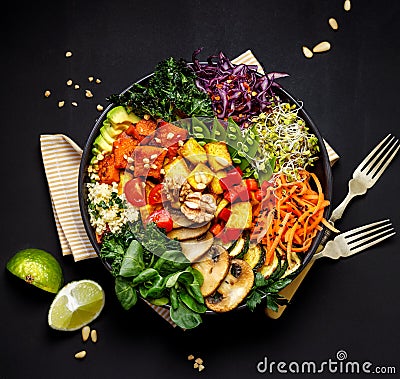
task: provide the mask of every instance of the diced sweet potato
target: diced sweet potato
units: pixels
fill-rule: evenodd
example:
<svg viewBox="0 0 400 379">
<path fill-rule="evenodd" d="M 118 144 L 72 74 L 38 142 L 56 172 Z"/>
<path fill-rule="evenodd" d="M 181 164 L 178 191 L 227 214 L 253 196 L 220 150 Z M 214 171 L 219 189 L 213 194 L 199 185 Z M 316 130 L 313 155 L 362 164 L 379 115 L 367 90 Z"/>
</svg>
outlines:
<svg viewBox="0 0 400 379">
<path fill-rule="evenodd" d="M 105 156 L 103 160 L 99 161 L 98 165 L 99 167 L 98 174 L 100 178 L 100 183 L 112 184 L 114 182 L 119 182 L 120 178 L 119 171 L 115 166 L 115 159 L 114 154 L 110 154 Z"/>
<path fill-rule="evenodd" d="M 155 121 L 142 119 L 136 125 L 136 130 L 140 135 L 145 136 L 151 135 L 156 129 L 157 125 Z"/>
<path fill-rule="evenodd" d="M 139 142 L 135 139 L 124 132 L 119 136 L 119 137 L 114 143 L 115 167 L 119 169 L 125 169 L 127 165 L 127 159 L 133 156 L 133 153 Z"/>
<path fill-rule="evenodd" d="M 162 148 L 153 146 L 143 146 L 139 145 L 134 152 L 134 170 L 135 176 L 140 177 L 152 177 L 156 179 L 160 179 L 161 175 L 160 171 L 163 165 L 164 159 L 166 155 L 167 151 Z"/>
<path fill-rule="evenodd" d="M 180 141 L 185 141 L 187 137 L 188 133 L 185 129 L 181 128 L 169 123 L 164 123 L 162 122 L 157 130 L 155 134 L 158 142 L 159 146 L 167 147 L 167 148 L 178 143 Z"/>
<path fill-rule="evenodd" d="M 138 140 L 139 142 L 143 140 L 144 136 L 140 135 L 137 130 L 135 124 L 131 124 L 125 132 L 127 134 Z"/>
</svg>

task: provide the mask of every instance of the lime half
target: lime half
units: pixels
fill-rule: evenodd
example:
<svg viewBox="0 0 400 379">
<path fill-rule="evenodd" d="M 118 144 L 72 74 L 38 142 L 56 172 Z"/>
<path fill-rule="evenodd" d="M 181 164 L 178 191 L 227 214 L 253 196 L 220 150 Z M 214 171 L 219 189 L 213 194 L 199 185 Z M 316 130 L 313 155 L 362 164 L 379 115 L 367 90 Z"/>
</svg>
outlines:
<svg viewBox="0 0 400 379">
<path fill-rule="evenodd" d="M 48 323 L 51 328 L 64 331 L 71 331 L 79 329 L 88 324 L 98 317 L 104 306 L 105 300 L 104 291 L 98 283 L 90 280 L 81 280 L 68 283 L 58 293 L 51 304 L 48 315 Z"/>
<path fill-rule="evenodd" d="M 57 260 L 49 253 L 43 250 L 30 248 L 17 252 L 7 263 L 6 268 L 14 275 L 26 281 L 26 282 L 51 293 L 57 293 L 63 284 L 63 276 L 61 267 Z"/>
</svg>

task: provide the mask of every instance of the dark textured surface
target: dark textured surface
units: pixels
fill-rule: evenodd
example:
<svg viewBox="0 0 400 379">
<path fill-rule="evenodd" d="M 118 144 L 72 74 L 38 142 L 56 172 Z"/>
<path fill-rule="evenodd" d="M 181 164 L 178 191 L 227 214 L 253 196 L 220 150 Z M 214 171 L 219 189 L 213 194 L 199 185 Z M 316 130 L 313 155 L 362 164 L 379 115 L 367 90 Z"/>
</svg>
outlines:
<svg viewBox="0 0 400 379">
<path fill-rule="evenodd" d="M 343 12 L 343 1 L 220 1 L 216 3 L 201 1 L 117 1 L 39 1 L 26 4 L 10 2 L 3 8 L 1 76 L 3 131 L 2 247 L 0 257 L 0 338 L 2 345 L 0 356 L 0 378 L 174 378 L 190 378 L 198 375 L 186 359 L 188 353 L 203 357 L 206 368 L 200 375 L 212 378 L 260 377 L 255 365 L 266 355 L 270 361 L 328 361 L 341 349 L 347 352 L 349 361 L 370 361 L 376 366 L 399 366 L 398 353 L 400 333 L 397 324 L 400 314 L 398 283 L 400 260 L 398 236 L 346 261 L 318 261 L 282 318 L 276 321 L 266 319 L 261 309 L 253 314 L 245 312 L 207 318 L 198 330 L 184 332 L 171 327 L 143 303 L 130 312 L 123 311 L 114 297 L 112 280 L 98 259 L 76 263 L 69 257 L 62 257 L 53 218 L 39 147 L 39 134 L 63 132 L 83 146 L 98 114 L 96 103 L 106 104 L 105 97 L 120 91 L 152 70 L 157 62 L 171 55 L 190 59 L 193 50 L 204 45 L 203 58 L 222 50 L 232 58 L 250 48 L 268 71 L 283 71 L 291 74 L 280 82 L 304 104 L 322 134 L 342 157 L 334 168 L 333 205 L 337 205 L 346 194 L 348 181 L 354 168 L 379 140 L 389 133 L 399 134 L 398 99 L 400 55 L 398 33 L 399 1 L 369 2 L 354 1 L 351 12 Z M 55 332 L 47 327 L 47 312 L 53 297 L 12 278 L 5 269 L 6 261 L 18 250 L 27 247 L 43 248 L 53 253 L 62 265 L 66 281 L 88 278 L 98 281 L 106 291 L 106 307 L 93 325 L 99 332 L 99 343 L 83 345 L 78 332 L 68 333 Z M 351 204 L 338 226 L 344 230 L 383 218 L 390 218 L 398 231 L 400 224 L 398 195 L 400 191 L 399 162 L 397 158 L 374 188 Z M 327 38 L 332 44 L 332 50 L 308 60 L 302 55 L 301 46 L 314 44 Z M 84 361 L 76 361 L 72 355 L 84 347 L 89 352 Z M 326 24 L 329 17 L 336 17 L 340 29 L 335 32 Z M 80 84 L 82 90 L 76 91 L 65 84 L 68 78 Z M 102 78 L 102 84 L 88 83 L 87 76 Z M 91 100 L 84 97 L 84 87 L 95 93 Z M 280 374 L 275 370 L 269 377 L 291 377 L 295 374 Z M 57 102 L 63 98 L 67 105 L 58 110 Z M 43 94 L 47 88 L 53 92 L 46 100 Z M 73 56 L 66 60 L 64 52 L 73 51 Z M 78 101 L 79 107 L 70 106 L 71 101 Z M 322 377 L 330 377 L 327 368 Z"/>
</svg>

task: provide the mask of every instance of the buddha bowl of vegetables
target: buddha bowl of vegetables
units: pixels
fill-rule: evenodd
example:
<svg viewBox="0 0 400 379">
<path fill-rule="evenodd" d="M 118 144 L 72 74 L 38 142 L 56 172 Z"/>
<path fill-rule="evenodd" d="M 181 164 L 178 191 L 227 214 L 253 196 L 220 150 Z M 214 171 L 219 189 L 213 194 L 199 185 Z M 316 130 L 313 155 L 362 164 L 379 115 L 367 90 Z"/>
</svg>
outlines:
<svg viewBox="0 0 400 379">
<path fill-rule="evenodd" d="M 286 301 L 279 294 L 311 259 L 321 240 L 330 207 L 332 179 L 328 156 L 320 133 L 302 105 L 278 84 L 276 80 L 287 75 L 278 73 L 259 74 L 255 66 L 235 65 L 222 53 L 203 62 L 198 62 L 196 50 L 192 62 L 170 58 L 159 63 L 152 74 L 137 82 L 121 93 L 109 97 L 110 104 L 95 124 L 85 146 L 80 167 L 79 186 L 81 211 L 86 230 L 95 250 L 115 279 L 115 293 L 124 309 L 131 309 L 140 298 L 152 304 L 167 307 L 174 322 L 184 328 L 194 328 L 200 324 L 204 313 L 222 313 L 245 308 L 253 310 L 261 303 L 274 310 Z"/>
</svg>

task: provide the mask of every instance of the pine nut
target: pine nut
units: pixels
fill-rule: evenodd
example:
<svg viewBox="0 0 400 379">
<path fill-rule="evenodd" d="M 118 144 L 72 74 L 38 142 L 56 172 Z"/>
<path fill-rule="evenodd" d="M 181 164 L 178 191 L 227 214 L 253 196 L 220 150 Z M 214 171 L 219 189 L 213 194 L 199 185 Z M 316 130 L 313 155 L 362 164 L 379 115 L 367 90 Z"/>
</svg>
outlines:
<svg viewBox="0 0 400 379">
<path fill-rule="evenodd" d="M 72 56 L 72 52 L 68 51 L 65 53 L 65 57 L 71 57 Z"/>
<path fill-rule="evenodd" d="M 304 46 L 302 46 L 302 50 L 305 57 L 309 59 L 313 57 L 313 53 L 308 47 Z"/>
<path fill-rule="evenodd" d="M 46 98 L 50 96 L 51 94 L 52 93 L 48 90 L 46 90 L 44 94 L 44 95 Z"/>
<path fill-rule="evenodd" d="M 199 373 L 200 372 L 203 370 L 204 370 L 205 366 L 201 364 L 198 366 Z"/>
<path fill-rule="evenodd" d="M 331 46 L 329 42 L 328 41 L 324 41 L 319 43 L 315 46 L 314 47 L 312 51 L 315 53 L 320 53 L 325 52 L 330 50 Z"/>
<path fill-rule="evenodd" d="M 88 340 L 90 332 L 90 327 L 88 326 L 84 326 L 82 329 L 81 334 L 82 332 L 82 339 L 85 343 Z"/>
<path fill-rule="evenodd" d="M 97 78 L 96 81 L 97 84 L 100 84 L 101 82 L 101 80 Z"/>
<path fill-rule="evenodd" d="M 79 103 L 75 102 L 70 103 L 75 107 L 79 106 L 78 105 L 78 104 Z"/>
<path fill-rule="evenodd" d="M 350 11 L 351 7 L 351 3 L 350 0 L 345 0 L 344 5 L 344 10 L 346 11 Z"/>
<path fill-rule="evenodd" d="M 65 102 L 63 101 L 59 101 L 58 104 L 59 109 L 60 108 L 64 106 Z"/>
<path fill-rule="evenodd" d="M 66 86 L 71 86 L 73 83 L 71 79 L 67 80 L 66 84 L 68 85 Z"/>
<path fill-rule="evenodd" d="M 103 107 L 101 104 L 98 104 L 96 108 L 97 108 L 98 111 L 103 111 L 104 108 Z"/>
<path fill-rule="evenodd" d="M 95 77 L 91 76 L 89 78 L 88 76 L 88 81 L 91 82 L 93 82 L 94 78 Z"/>
<path fill-rule="evenodd" d="M 198 358 L 194 361 L 199 364 L 199 365 L 203 363 L 203 360 L 200 358 Z"/>
<path fill-rule="evenodd" d="M 94 343 L 96 343 L 98 338 L 97 333 L 97 332 L 94 328 L 91 332 L 90 337 L 91 337 L 91 341 Z"/>
<path fill-rule="evenodd" d="M 328 22 L 331 27 L 333 30 L 337 30 L 338 28 L 338 24 L 335 18 L 329 18 Z"/>
<path fill-rule="evenodd" d="M 193 360 L 194 358 L 194 357 L 192 354 L 187 357 L 188 360 Z"/>
<path fill-rule="evenodd" d="M 89 90 L 85 90 L 85 96 L 88 98 L 92 98 L 93 96 L 92 92 Z"/>
<path fill-rule="evenodd" d="M 194 363 L 193 367 L 195 368 L 195 369 L 199 367 L 199 364 L 198 363 Z"/>
<path fill-rule="evenodd" d="M 83 359 L 86 355 L 86 351 L 84 350 L 81 351 L 75 354 L 75 358 L 78 359 Z"/>
</svg>

